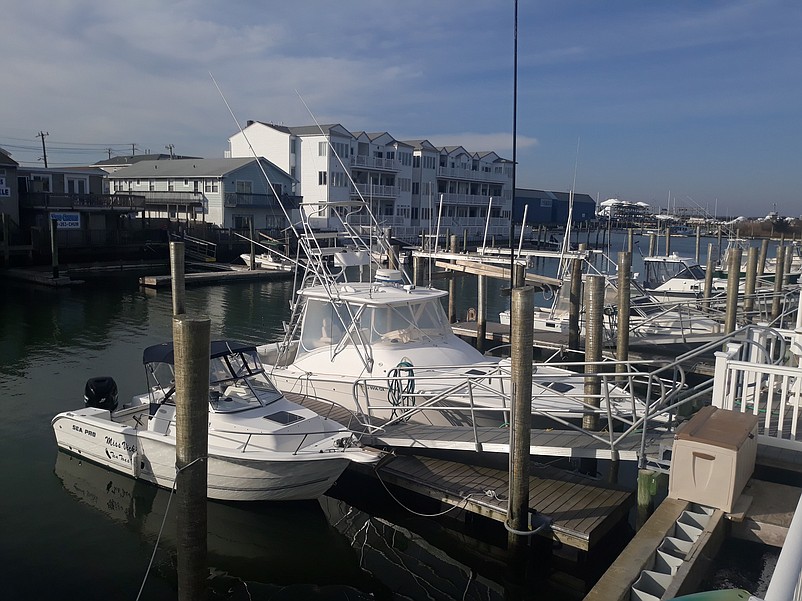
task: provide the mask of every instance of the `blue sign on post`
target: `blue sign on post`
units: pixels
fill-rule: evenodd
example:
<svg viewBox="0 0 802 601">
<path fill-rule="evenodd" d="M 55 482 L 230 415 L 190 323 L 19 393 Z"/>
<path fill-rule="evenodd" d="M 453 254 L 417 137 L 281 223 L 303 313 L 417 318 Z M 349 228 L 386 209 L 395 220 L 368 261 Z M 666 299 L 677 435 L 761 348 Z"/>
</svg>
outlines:
<svg viewBox="0 0 802 601">
<path fill-rule="evenodd" d="M 51 220 L 56 220 L 58 229 L 80 229 L 81 225 L 80 218 L 80 213 L 76 212 L 53 212 L 49 214 Z"/>
</svg>

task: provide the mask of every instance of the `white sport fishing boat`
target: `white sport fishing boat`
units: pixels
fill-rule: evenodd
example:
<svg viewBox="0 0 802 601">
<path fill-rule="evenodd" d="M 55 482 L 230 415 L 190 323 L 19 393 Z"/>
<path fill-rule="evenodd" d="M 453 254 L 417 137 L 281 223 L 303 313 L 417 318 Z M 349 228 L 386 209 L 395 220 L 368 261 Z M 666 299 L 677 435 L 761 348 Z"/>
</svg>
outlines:
<svg viewBox="0 0 802 601">
<path fill-rule="evenodd" d="M 496 427 L 508 424 L 511 403 L 512 361 L 484 355 L 453 333 L 440 301 L 447 292 L 404 283 L 401 271 L 378 269 L 373 281 L 357 282 L 320 279 L 298 290 L 292 319 L 283 342 L 259 346 L 260 359 L 270 367 L 270 377 L 282 391 L 335 402 L 356 414 L 386 419 L 401 418 L 436 425 L 475 425 Z M 538 364 L 533 367 L 532 409 L 535 420 L 576 419 L 588 411 L 584 375 L 554 365 Z M 643 414 L 645 406 L 629 391 L 605 381 L 599 401 L 604 412 L 609 401 L 613 415 L 630 420 Z M 326 271 L 318 265 L 316 274 Z"/>
<path fill-rule="evenodd" d="M 276 271 L 282 271 L 289 272 L 295 270 L 295 262 L 287 258 L 284 258 L 269 252 L 254 254 L 254 261 L 256 269 L 262 269 Z M 239 256 L 250 269 L 250 253 L 244 253 Z"/>
<path fill-rule="evenodd" d="M 644 290 L 635 280 L 630 279 L 629 331 L 630 335 L 630 346 L 672 345 L 676 343 L 698 343 L 710 341 L 724 333 L 723 324 L 689 303 L 680 301 L 660 302 Z M 566 336 L 569 331 L 570 302 L 568 293 L 571 284 L 570 279 L 564 279 L 561 287 L 555 292 L 551 307 L 534 307 L 534 330 L 544 332 L 558 332 Z M 600 274 L 604 276 L 604 285 L 605 341 L 609 344 L 616 344 L 619 277 L 614 275 Z M 510 310 L 499 312 L 500 323 L 510 325 Z M 584 313 L 580 308 L 580 328 L 584 329 Z M 584 294 L 580 294 L 580 299 L 584 298 Z"/>
<path fill-rule="evenodd" d="M 208 470 L 208 498 L 235 501 L 316 499 L 326 492 L 351 462 L 372 463 L 378 459 L 377 454 L 361 448 L 353 433 L 340 424 L 288 400 L 268 379 L 254 346 L 232 341 L 213 341 L 210 351 Z M 60 413 L 53 418 L 52 424 L 59 448 L 111 469 L 168 488 L 173 488 L 175 477 L 176 445 L 175 367 L 172 342 L 149 347 L 142 353 L 149 389 L 118 407 L 117 384 L 110 377 L 92 378 L 86 383 L 84 408 Z"/>
<path fill-rule="evenodd" d="M 358 416 L 403 419 L 440 425 L 508 425 L 512 394 L 511 360 L 484 356 L 453 333 L 440 303 L 446 292 L 413 285 L 404 270 L 383 269 L 375 260 L 377 245 L 394 265 L 402 265 L 386 233 L 371 210 L 371 204 L 360 195 L 358 199 L 322 201 L 304 208 L 299 221 L 278 201 L 299 244 L 303 280 L 293 301 L 283 341 L 257 347 L 275 385 L 286 394 L 297 393 L 310 398 L 338 403 Z M 585 394 L 586 375 L 552 365 L 533 365 L 532 410 L 536 418 L 574 419 L 595 411 L 630 420 L 651 411 L 634 394 L 600 375 L 601 391 L 595 399 Z M 326 233 L 314 229 L 312 224 L 325 223 Z M 337 157 L 337 149 L 329 144 L 331 155 Z"/>
<path fill-rule="evenodd" d="M 693 258 L 680 256 L 676 253 L 666 256 L 655 256 L 643 257 L 645 276 L 642 287 L 651 295 L 662 301 L 690 300 L 701 298 L 704 292 L 705 282 L 705 269 Z M 711 296 L 727 293 L 727 280 L 713 277 L 711 285 Z"/>
</svg>

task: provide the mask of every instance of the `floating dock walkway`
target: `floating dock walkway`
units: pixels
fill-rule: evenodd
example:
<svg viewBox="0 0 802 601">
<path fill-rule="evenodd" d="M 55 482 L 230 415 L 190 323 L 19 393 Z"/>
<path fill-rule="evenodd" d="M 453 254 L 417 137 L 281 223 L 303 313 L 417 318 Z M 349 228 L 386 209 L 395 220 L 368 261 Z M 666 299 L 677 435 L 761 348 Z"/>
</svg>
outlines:
<svg viewBox="0 0 802 601">
<path fill-rule="evenodd" d="M 550 535 L 566 545 L 584 551 L 589 550 L 625 517 L 634 503 L 633 491 L 582 475 L 533 463 L 530 473 L 530 515 L 539 514 L 552 520 Z M 399 453 L 384 463 L 374 472 L 372 468 L 353 466 L 360 472 L 392 485 L 500 522 L 506 522 L 509 485 L 509 471 L 467 462 Z M 409 423 L 389 425 L 386 429 L 363 434 L 362 441 L 372 447 L 443 452 L 448 451 L 490 454 L 509 453 L 509 430 L 505 428 L 476 428 L 476 436 L 472 427 L 440 427 Z M 550 430 L 532 430 L 530 454 L 541 456 L 610 459 L 610 449 L 601 442 L 579 432 Z M 343 408 L 292 393 L 284 393 L 289 399 L 356 430 L 361 428 L 354 415 Z M 619 449 L 619 458 L 635 460 L 641 434 L 633 434 Z M 649 450 L 657 455 L 674 434 L 656 432 L 649 435 Z M 372 417 L 371 426 L 380 426 L 382 421 Z"/>
<path fill-rule="evenodd" d="M 246 281 L 285 280 L 294 278 L 293 272 L 274 270 L 233 270 L 198 273 L 187 273 L 184 277 L 186 286 L 191 286 L 238 282 Z M 168 275 L 160 276 L 146 276 L 139 278 L 140 285 L 151 288 L 163 288 L 171 286 L 172 277 Z"/>
<path fill-rule="evenodd" d="M 626 516 L 635 499 L 632 491 L 593 480 L 587 477 L 544 466 L 532 467 L 529 486 L 530 515 L 538 514 L 551 520 L 551 530 L 548 534 L 566 545 L 585 551 L 589 550 Z M 425 457 L 397 455 L 376 470 L 375 476 L 386 484 L 392 484 L 449 505 L 502 522 L 506 522 L 509 490 L 509 473 L 503 470 Z"/>
</svg>

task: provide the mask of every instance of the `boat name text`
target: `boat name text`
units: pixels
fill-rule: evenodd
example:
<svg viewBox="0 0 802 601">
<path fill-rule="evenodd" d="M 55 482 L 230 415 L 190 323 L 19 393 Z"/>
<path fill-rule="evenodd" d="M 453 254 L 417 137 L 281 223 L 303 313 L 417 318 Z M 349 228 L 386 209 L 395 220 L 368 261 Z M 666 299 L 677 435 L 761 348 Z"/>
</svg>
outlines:
<svg viewBox="0 0 802 601">
<path fill-rule="evenodd" d="M 118 441 L 106 435 L 105 439 L 106 445 L 114 448 L 121 449 L 127 452 L 132 453 L 136 452 L 136 445 L 132 445 L 124 441 Z"/>
<path fill-rule="evenodd" d="M 80 426 L 76 424 L 73 424 L 72 427 L 74 431 L 80 432 L 88 436 L 95 437 L 96 437 L 96 433 L 95 432 L 88 429 L 84 429 Z"/>
</svg>

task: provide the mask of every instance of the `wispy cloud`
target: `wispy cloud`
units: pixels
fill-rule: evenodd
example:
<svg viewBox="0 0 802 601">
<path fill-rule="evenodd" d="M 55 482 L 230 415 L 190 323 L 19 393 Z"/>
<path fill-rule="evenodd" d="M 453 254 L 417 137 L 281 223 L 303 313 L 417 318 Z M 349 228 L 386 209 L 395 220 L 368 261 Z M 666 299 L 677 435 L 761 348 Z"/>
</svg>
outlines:
<svg viewBox="0 0 802 601">
<path fill-rule="evenodd" d="M 128 142 L 156 150 L 171 142 L 181 153 L 220 157 L 235 127 L 210 79 L 212 71 L 238 117 L 298 125 L 312 122 L 298 93 L 321 122 L 338 122 L 352 130 L 387 131 L 398 138 L 424 137 L 439 143 L 511 155 L 513 26 L 512 7 L 479 0 L 411 0 L 401 3 L 349 0 L 331 10 L 330 0 L 265 4 L 254 0 L 195 0 L 123 2 L 88 0 L 29 0 L 4 7 L 0 53 L 4 58 L 3 118 L 0 136 L 32 139 L 40 128 L 50 131 L 52 139 L 105 144 Z M 773 185 L 778 196 L 799 188 L 791 178 L 802 132 L 797 110 L 802 100 L 802 84 L 794 74 L 802 71 L 802 5 L 792 0 L 644 3 L 622 0 L 603 2 L 520 3 L 518 141 L 520 167 L 535 187 L 564 189 L 573 168 L 576 137 L 583 138 L 582 179 L 603 196 L 606 189 L 628 199 L 661 195 L 673 179 L 701 190 L 720 188 L 717 197 L 738 196 L 745 203 Z"/>
</svg>

